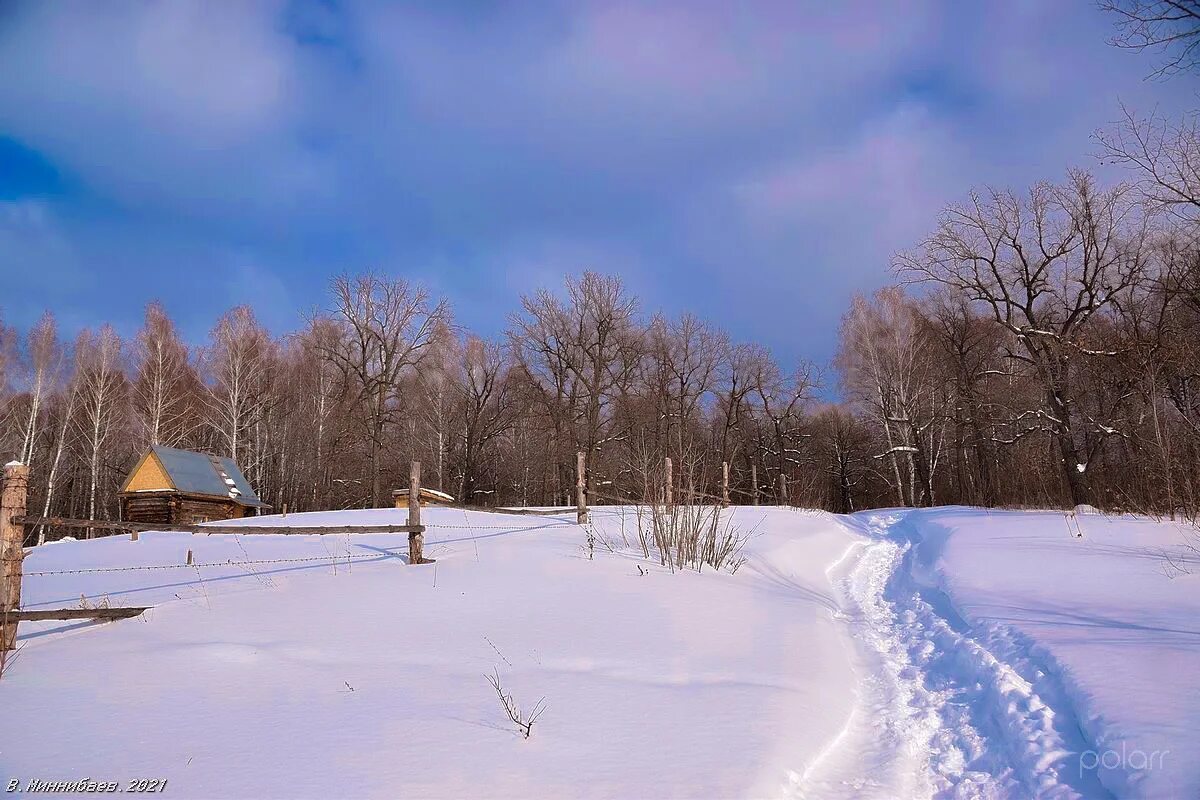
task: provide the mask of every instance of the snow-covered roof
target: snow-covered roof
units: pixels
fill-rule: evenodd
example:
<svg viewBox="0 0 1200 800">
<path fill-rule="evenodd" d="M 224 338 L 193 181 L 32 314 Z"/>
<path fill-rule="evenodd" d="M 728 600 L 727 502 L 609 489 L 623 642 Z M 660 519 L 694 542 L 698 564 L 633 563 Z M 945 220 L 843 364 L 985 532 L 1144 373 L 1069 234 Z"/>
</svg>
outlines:
<svg viewBox="0 0 1200 800">
<path fill-rule="evenodd" d="M 434 499 L 442 502 L 449 503 L 455 502 L 455 498 L 449 494 L 438 490 L 425 487 L 419 487 L 419 495 L 429 499 Z M 393 497 L 402 497 L 408 495 L 410 489 L 397 489 L 393 491 Z"/>
</svg>

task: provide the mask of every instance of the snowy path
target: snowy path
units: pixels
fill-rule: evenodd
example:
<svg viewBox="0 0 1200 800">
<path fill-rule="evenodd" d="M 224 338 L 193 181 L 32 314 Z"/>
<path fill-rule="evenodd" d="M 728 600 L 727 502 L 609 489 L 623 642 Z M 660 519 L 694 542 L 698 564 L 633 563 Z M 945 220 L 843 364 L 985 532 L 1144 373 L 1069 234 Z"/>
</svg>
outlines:
<svg viewBox="0 0 1200 800">
<path fill-rule="evenodd" d="M 833 577 L 859 648 L 857 669 L 860 679 L 857 704 L 845 728 L 794 785 L 794 797 L 929 798 L 1104 798 L 1110 796 L 1091 773 L 1078 769 L 1078 754 L 1089 748 L 1063 690 L 1038 663 L 1016 633 L 996 624 L 986 631 L 970 630 L 927 576 L 936 555 L 937 541 L 924 542 L 902 512 L 853 517 L 849 522 L 871 538 L 849 570 Z"/>
<path fill-rule="evenodd" d="M 240 537 L 155 533 L 36 547 L 28 556 L 23 602 L 33 608 L 111 601 L 156 606 L 139 619 L 104 625 L 24 623 L 18 665 L 0 684 L 0 784 L 16 778 L 164 776 L 177 797 L 785 797 L 797 800 L 852 798 L 1200 798 L 1195 744 L 1200 710 L 1190 678 L 1200 660 L 1200 577 L 1166 580 L 1144 548 L 1178 534 L 1152 522 L 1088 520 L 1085 541 L 1066 534 L 1061 514 L 953 509 L 864 513 L 848 517 L 778 508 L 739 507 L 729 512 L 749 540 L 737 574 L 668 570 L 627 544 L 639 521 L 633 509 L 608 507 L 593 512 L 596 550 L 570 514 L 535 522 L 479 512 L 429 509 L 427 548 L 436 565 L 410 570 L 404 535 L 254 536 L 252 522 Z M 495 674 L 527 706 L 544 696 L 550 709 L 527 741 L 508 728 L 487 675 Z M 298 524 L 374 524 L 402 520 L 403 509 L 297 514 Z M 1150 770 L 1128 761 L 1106 771 L 1081 768 L 1083 752 L 1126 752 L 1163 752 Z"/>
</svg>

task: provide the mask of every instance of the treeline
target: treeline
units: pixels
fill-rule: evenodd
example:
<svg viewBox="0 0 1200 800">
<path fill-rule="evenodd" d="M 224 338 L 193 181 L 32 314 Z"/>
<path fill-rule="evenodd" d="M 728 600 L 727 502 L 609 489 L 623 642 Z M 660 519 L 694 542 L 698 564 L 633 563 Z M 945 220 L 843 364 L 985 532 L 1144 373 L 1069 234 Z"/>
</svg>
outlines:
<svg viewBox="0 0 1200 800">
<path fill-rule="evenodd" d="M 472 504 L 566 504 L 572 502 L 577 450 L 588 454 L 589 488 L 595 499 L 652 497 L 662 486 L 664 457 L 672 458 L 678 497 L 718 494 L 722 462 L 729 462 L 734 502 L 784 502 L 844 511 L 879 505 L 1077 505 L 1170 512 L 1195 510 L 1200 498 L 1200 195 L 1200 144 L 1194 119 L 1177 124 L 1132 116 L 1102 140 L 1110 159 L 1133 167 L 1133 181 L 1106 187 L 1082 170 L 1023 192 L 982 190 L 942 213 L 928 239 L 894 259 L 898 284 L 852 302 L 842 324 L 838 354 L 830 369 L 782 364 L 762 345 L 734 342 L 726 332 L 695 316 L 648 315 L 617 277 L 588 273 L 522 297 L 503 337 L 487 340 L 456 327 L 449 306 L 403 279 L 376 274 L 336 277 L 325 310 L 291 334 L 274 338 L 245 306 L 222 315 L 201 347 L 183 342 L 162 305 L 151 303 L 136 337 L 124 341 L 108 324 L 63 342 L 50 312 L 22 336 L 0 324 L 0 456 L 30 464 L 32 508 L 47 515 L 113 519 L 120 482 L 142 452 L 156 443 L 230 455 L 268 503 L 300 510 L 388 505 L 414 458 L 423 462 L 427 483 Z M 819 400 L 822 384 L 842 402 Z"/>
</svg>

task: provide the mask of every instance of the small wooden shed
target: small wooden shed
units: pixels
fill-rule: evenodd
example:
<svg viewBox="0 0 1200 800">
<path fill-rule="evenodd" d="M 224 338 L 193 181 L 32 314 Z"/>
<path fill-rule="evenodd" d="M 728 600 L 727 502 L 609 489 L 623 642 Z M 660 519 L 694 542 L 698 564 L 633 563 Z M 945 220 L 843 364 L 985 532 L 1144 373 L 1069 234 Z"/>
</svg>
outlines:
<svg viewBox="0 0 1200 800">
<path fill-rule="evenodd" d="M 454 497 L 446 493 L 429 488 L 421 487 L 418 495 L 420 506 L 439 505 L 450 505 L 454 503 Z M 392 492 L 395 508 L 408 508 L 409 489 L 399 489 Z"/>
<path fill-rule="evenodd" d="M 142 457 L 123 483 L 119 496 L 123 521 L 186 525 L 215 520 L 222 520 L 256 515 L 268 506 L 260 500 L 232 459 L 156 445 Z"/>
</svg>

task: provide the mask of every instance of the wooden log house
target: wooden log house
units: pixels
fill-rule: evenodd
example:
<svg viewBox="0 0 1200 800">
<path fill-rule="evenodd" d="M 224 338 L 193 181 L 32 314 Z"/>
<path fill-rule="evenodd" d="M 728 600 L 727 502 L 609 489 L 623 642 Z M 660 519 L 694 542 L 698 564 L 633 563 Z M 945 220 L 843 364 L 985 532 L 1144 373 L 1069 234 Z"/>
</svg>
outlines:
<svg viewBox="0 0 1200 800">
<path fill-rule="evenodd" d="M 119 496 L 123 521 L 157 524 L 184 525 L 258 515 L 267 505 L 260 500 L 232 459 L 162 446 L 155 446 L 140 459 L 123 484 Z"/>
</svg>

